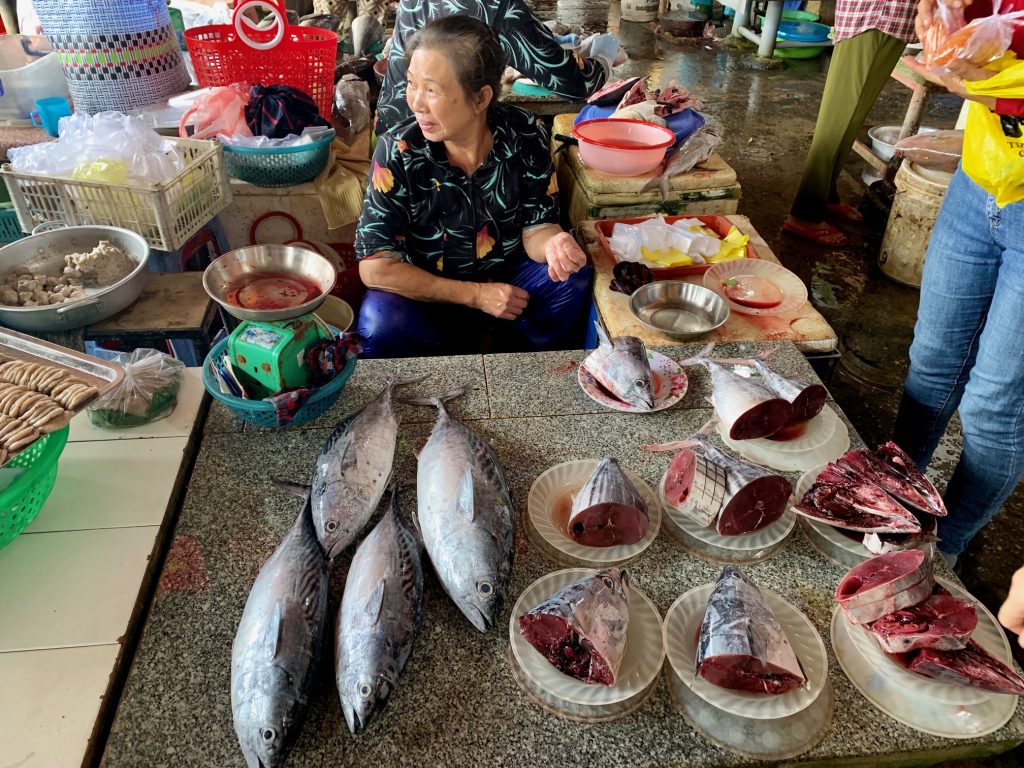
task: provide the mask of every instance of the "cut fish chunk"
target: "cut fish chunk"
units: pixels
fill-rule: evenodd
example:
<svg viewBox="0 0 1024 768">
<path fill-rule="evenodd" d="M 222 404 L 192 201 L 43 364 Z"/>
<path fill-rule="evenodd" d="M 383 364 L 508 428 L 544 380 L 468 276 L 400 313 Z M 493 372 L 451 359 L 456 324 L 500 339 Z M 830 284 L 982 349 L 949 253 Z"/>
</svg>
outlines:
<svg viewBox="0 0 1024 768">
<path fill-rule="evenodd" d="M 972 639 L 964 649 L 946 651 L 930 648 L 903 654 L 894 654 L 894 658 L 907 669 L 917 674 L 950 683 L 979 689 L 994 693 L 1024 695 L 1024 680 L 1011 668 L 991 655 Z"/>
<path fill-rule="evenodd" d="M 888 614 L 916 604 L 924 600 L 931 594 L 934 584 L 931 571 L 931 562 L 924 552 L 915 549 L 876 556 L 850 570 L 839 583 L 835 596 L 847 616 L 855 623 L 867 624 Z"/>
<path fill-rule="evenodd" d="M 901 653 L 928 648 L 947 651 L 964 648 L 978 623 L 976 608 L 973 604 L 952 596 L 936 585 L 936 592 L 921 603 L 886 615 L 872 623 L 871 630 L 882 649 L 888 653 Z"/>
<path fill-rule="evenodd" d="M 638 492 L 614 458 L 604 458 L 575 498 L 568 522 L 568 533 L 576 542 L 586 546 L 602 547 L 636 543 L 646 535 L 650 525 L 645 503 Z"/>
<path fill-rule="evenodd" d="M 805 678 L 798 659 L 781 626 L 758 588 L 735 565 L 725 567 L 710 597 L 700 629 L 696 658 L 696 668 L 701 677 L 719 687 L 756 693 L 779 695 L 804 685 Z"/>
<path fill-rule="evenodd" d="M 882 489 L 845 467 L 830 464 L 819 475 L 815 482 L 794 509 L 800 514 L 836 527 L 865 532 L 908 534 L 921 533 L 921 524 L 911 512 L 891 499 Z"/>
<path fill-rule="evenodd" d="M 614 685 L 624 653 L 629 619 L 629 590 L 627 572 L 613 567 L 586 577 L 566 587 L 519 618 L 520 632 L 528 642 L 561 672 L 588 684 Z"/>
<path fill-rule="evenodd" d="M 766 364 L 764 360 L 756 358 L 752 361 L 766 385 L 790 403 L 792 411 L 788 426 L 806 422 L 818 414 L 823 409 L 829 394 L 823 385 L 815 383 L 807 384 L 784 376 L 775 371 Z"/>
<path fill-rule="evenodd" d="M 876 454 L 896 473 L 904 477 L 923 502 L 922 511 L 937 516 L 946 516 L 948 513 L 940 494 L 925 474 L 920 471 L 908 455 L 894 442 L 890 441 L 878 447 Z"/>
</svg>

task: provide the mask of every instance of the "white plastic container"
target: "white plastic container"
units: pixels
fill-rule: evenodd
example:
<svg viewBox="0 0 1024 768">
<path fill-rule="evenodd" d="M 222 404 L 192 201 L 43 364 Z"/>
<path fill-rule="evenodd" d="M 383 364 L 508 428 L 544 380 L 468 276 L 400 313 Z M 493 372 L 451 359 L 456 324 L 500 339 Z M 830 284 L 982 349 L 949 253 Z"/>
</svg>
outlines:
<svg viewBox="0 0 1024 768">
<path fill-rule="evenodd" d="M 659 0 L 621 0 L 621 19 L 634 22 L 649 22 L 657 20 L 659 11 Z"/>
<path fill-rule="evenodd" d="M 896 193 L 879 255 L 879 266 L 884 274 L 895 281 L 914 287 L 920 287 L 928 244 L 952 174 L 925 169 L 912 162 L 904 162 L 895 176 Z"/>
<path fill-rule="evenodd" d="M 61 97 L 71 100 L 60 62 L 46 38 L 42 36 L 7 35 L 0 37 L 0 119 L 28 119 L 30 113 L 35 110 L 35 101 L 46 97 Z"/>
</svg>

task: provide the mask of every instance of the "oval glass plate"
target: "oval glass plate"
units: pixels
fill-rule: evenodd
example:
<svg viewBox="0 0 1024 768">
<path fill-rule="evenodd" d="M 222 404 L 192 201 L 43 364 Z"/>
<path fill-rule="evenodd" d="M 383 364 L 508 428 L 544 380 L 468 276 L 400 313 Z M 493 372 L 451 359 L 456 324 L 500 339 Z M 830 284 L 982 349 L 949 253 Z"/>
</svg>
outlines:
<svg viewBox="0 0 1024 768">
<path fill-rule="evenodd" d="M 848 634 L 860 654 L 885 674 L 893 678 L 894 685 L 901 687 L 913 687 L 915 693 L 942 704 L 957 705 L 977 704 L 992 695 L 985 691 L 929 678 L 906 670 L 881 649 L 868 628 L 850 624 Z M 1012 664 L 1010 647 L 1006 638 L 992 614 L 964 589 L 948 581 L 936 579 L 938 583 L 956 597 L 974 604 L 977 608 L 978 624 L 971 637 L 993 656 L 1006 663 Z"/>
<path fill-rule="evenodd" d="M 535 480 L 529 492 L 527 511 L 530 523 L 538 534 L 553 548 L 576 559 L 597 565 L 621 563 L 638 556 L 654 541 L 660 528 L 662 512 L 660 503 L 648 485 L 628 468 L 623 467 L 625 474 L 643 498 L 647 508 L 650 524 L 647 534 L 635 544 L 606 547 L 592 547 L 579 544 L 570 538 L 557 520 L 560 504 L 564 504 L 566 498 L 577 493 L 585 483 L 599 463 L 598 458 L 566 462 L 549 468 Z"/>
<path fill-rule="evenodd" d="M 754 694 L 722 688 L 713 684 L 696 674 L 695 663 L 697 644 L 697 630 L 702 621 L 714 584 L 708 584 L 692 589 L 677 599 L 667 613 L 664 624 L 664 642 L 668 660 L 683 682 L 705 701 L 726 712 L 751 719 L 769 720 L 790 716 L 807 708 L 818 698 L 828 677 L 827 658 L 824 643 L 811 622 L 800 610 L 774 592 L 761 588 L 761 592 L 783 629 L 802 667 L 806 680 L 804 687 L 779 695 Z"/>
<path fill-rule="evenodd" d="M 825 463 L 837 459 L 848 451 L 850 444 L 848 427 L 828 405 L 821 412 L 808 422 L 805 433 L 796 439 L 785 441 L 774 441 L 766 438 L 751 440 L 733 440 L 727 436 L 720 421 L 717 426 L 718 433 L 726 445 L 748 460 L 782 471 L 805 471 L 815 467 L 823 467 Z"/>
<path fill-rule="evenodd" d="M 512 610 L 509 628 L 511 648 L 516 660 L 526 675 L 537 685 L 558 698 L 577 704 L 604 705 L 620 702 L 642 693 L 659 674 L 665 657 L 662 635 L 662 622 L 657 609 L 645 594 L 631 585 L 629 620 L 625 650 L 615 684 L 611 686 L 583 683 L 559 671 L 544 658 L 520 633 L 518 623 L 519 617 L 570 584 L 582 578 L 596 573 L 596 569 L 568 569 L 550 573 L 537 580 L 520 595 Z"/>
<path fill-rule="evenodd" d="M 861 540 L 855 540 L 845 535 L 836 527 L 801 515 L 801 523 L 810 527 L 831 545 L 850 553 L 864 560 L 875 556 L 865 548 Z M 793 500 L 794 505 L 801 499 L 814 482 L 817 477 L 826 467 L 828 463 L 823 463 L 818 466 L 804 473 L 799 480 L 794 491 Z"/>
<path fill-rule="evenodd" d="M 678 527 L 692 538 L 718 548 L 740 552 L 746 552 L 770 549 L 785 540 L 795 527 L 796 515 L 788 505 L 779 519 L 767 526 L 750 534 L 735 536 L 720 535 L 714 525 L 703 527 L 683 513 L 670 506 L 665 500 L 662 485 L 659 481 L 658 496 L 665 515 Z M 692 499 L 686 503 L 692 503 Z"/>
<path fill-rule="evenodd" d="M 986 693 L 984 700 L 972 705 L 946 704 L 919 694 L 913 686 L 905 685 L 902 679 L 885 673 L 889 665 L 879 666 L 861 653 L 852 636 L 857 627 L 850 626 L 837 605 L 831 623 L 831 640 L 838 664 L 856 689 L 885 714 L 897 721 L 923 732 L 946 738 L 974 738 L 990 734 L 1002 727 L 1012 717 L 1017 705 L 1017 696 Z"/>
<path fill-rule="evenodd" d="M 703 277 L 703 283 L 705 287 L 719 294 L 725 300 L 731 311 L 749 315 L 777 315 L 791 312 L 801 307 L 806 303 L 808 295 L 806 286 L 797 275 L 778 264 L 762 260 L 739 259 L 715 264 L 706 271 Z M 780 303 L 773 307 L 761 308 L 751 307 L 736 303 L 726 295 L 722 284 L 729 279 L 742 276 L 753 276 L 767 280 L 775 285 L 782 293 L 783 297 Z"/>
<path fill-rule="evenodd" d="M 616 398 L 607 391 L 581 363 L 578 368 L 578 381 L 584 392 L 596 402 L 608 408 L 629 413 L 651 413 L 666 409 L 679 402 L 685 396 L 688 386 L 688 378 L 680 365 L 670 358 L 660 353 L 648 350 L 647 355 L 651 368 L 655 402 L 651 410 L 644 410 L 626 403 Z"/>
</svg>

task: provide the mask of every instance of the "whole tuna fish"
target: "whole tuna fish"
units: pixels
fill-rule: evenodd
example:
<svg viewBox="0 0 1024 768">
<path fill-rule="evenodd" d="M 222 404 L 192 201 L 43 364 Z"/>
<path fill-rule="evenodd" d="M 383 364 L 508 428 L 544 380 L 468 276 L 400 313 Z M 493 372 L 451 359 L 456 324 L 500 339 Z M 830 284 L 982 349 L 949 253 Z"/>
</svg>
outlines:
<svg viewBox="0 0 1024 768">
<path fill-rule="evenodd" d="M 250 591 L 233 644 L 231 674 L 231 700 L 234 725 L 248 768 L 281 768 L 295 740 L 306 710 L 322 648 L 328 603 L 328 564 L 316 540 L 307 499 L 291 530 L 261 569 Z"/>
<path fill-rule="evenodd" d="M 792 415 L 792 406 L 774 391 L 756 382 L 739 375 L 708 356 L 714 344 L 708 346 L 697 355 L 681 362 L 682 366 L 703 365 L 711 375 L 712 391 L 712 403 L 730 438 L 734 440 L 756 439 L 772 435 L 789 422 Z"/>
<path fill-rule="evenodd" d="M 645 192 L 657 189 L 661 192 L 664 201 L 669 198 L 669 185 L 672 177 L 688 172 L 701 163 L 706 161 L 720 144 L 722 140 L 709 129 L 702 127 L 693 133 L 677 145 L 666 158 L 662 167 L 662 172 L 657 178 L 653 179 L 644 186 L 641 191 Z"/>
<path fill-rule="evenodd" d="M 709 599 L 700 631 L 696 656 L 696 670 L 705 680 L 719 687 L 763 694 L 780 695 L 804 684 L 805 678 L 799 661 L 781 626 L 756 585 L 745 576 L 739 568 L 731 565 L 725 567 Z"/>
<path fill-rule="evenodd" d="M 636 543 L 646 535 L 650 525 L 645 503 L 638 492 L 614 458 L 603 458 L 590 477 L 574 498 L 568 524 L 568 533 L 577 542 L 586 546 L 602 547 Z"/>
<path fill-rule="evenodd" d="M 318 538 L 329 559 L 333 559 L 352 543 L 373 515 L 383 495 L 392 470 L 398 429 L 398 420 L 393 409 L 392 392 L 397 387 L 422 381 L 425 376 L 391 379 L 378 397 L 339 424 L 325 442 L 316 461 L 311 490 L 313 521 Z"/>
<path fill-rule="evenodd" d="M 613 685 L 624 654 L 629 620 L 629 589 L 627 573 L 615 566 L 579 580 L 561 590 L 519 618 L 520 631 L 527 641 L 561 672 L 589 684 Z"/>
<path fill-rule="evenodd" d="M 418 522 L 426 550 L 443 587 L 453 601 L 479 631 L 485 632 L 496 623 L 506 597 L 514 553 L 515 519 L 503 471 L 490 446 L 478 435 L 450 415 L 444 402 L 465 393 L 467 387 L 437 397 L 407 402 L 438 407 L 439 417 L 419 456 L 417 482 Z"/>
<path fill-rule="evenodd" d="M 623 336 L 610 339 L 600 322 L 595 322 L 600 345 L 584 360 L 583 365 L 605 389 L 620 400 L 641 410 L 651 410 L 654 406 L 653 379 L 645 345 L 639 338 Z"/>
<path fill-rule="evenodd" d="M 385 707 L 409 658 L 415 637 L 422 625 L 424 597 L 423 576 L 418 543 L 403 523 L 398 512 L 398 492 L 394 487 L 389 509 L 377 525 L 360 544 L 350 565 L 336 627 L 336 681 L 343 711 L 351 732 L 355 733 L 366 727 L 375 715 Z"/>
</svg>

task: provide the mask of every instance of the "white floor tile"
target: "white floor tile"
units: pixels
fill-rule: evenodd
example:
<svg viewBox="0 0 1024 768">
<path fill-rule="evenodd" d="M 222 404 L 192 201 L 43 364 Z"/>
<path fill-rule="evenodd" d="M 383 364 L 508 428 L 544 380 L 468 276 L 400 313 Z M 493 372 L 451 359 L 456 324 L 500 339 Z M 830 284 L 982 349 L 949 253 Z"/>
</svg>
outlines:
<svg viewBox="0 0 1024 768">
<path fill-rule="evenodd" d="M 143 438 L 176 437 L 188 437 L 193 429 L 205 391 L 202 382 L 201 368 L 187 368 L 182 378 L 177 405 L 170 416 L 147 425 L 124 429 L 102 429 L 91 424 L 87 413 L 83 411 L 72 420 L 69 440 L 73 442 L 107 440 L 119 440 Z"/>
<path fill-rule="evenodd" d="M 0 552 L 0 652 L 114 643 L 125 633 L 158 531 L 158 526 L 20 535 Z"/>
<path fill-rule="evenodd" d="M 0 654 L 0 720 L 5 734 L 0 742 L 0 766 L 23 768 L 78 768 L 82 763 L 88 742 L 120 646 L 115 644 L 87 647 Z"/>
<path fill-rule="evenodd" d="M 184 455 L 188 440 L 185 436 L 155 440 L 113 440 L 72 443 L 67 445 L 61 457 L 55 487 L 35 521 L 26 529 L 27 533 L 148 525 L 158 525 L 162 522 Z"/>
</svg>

